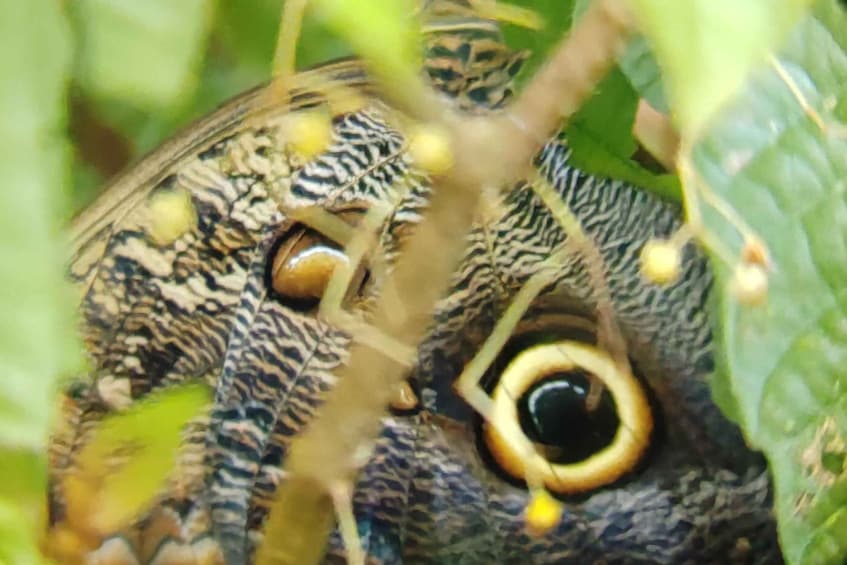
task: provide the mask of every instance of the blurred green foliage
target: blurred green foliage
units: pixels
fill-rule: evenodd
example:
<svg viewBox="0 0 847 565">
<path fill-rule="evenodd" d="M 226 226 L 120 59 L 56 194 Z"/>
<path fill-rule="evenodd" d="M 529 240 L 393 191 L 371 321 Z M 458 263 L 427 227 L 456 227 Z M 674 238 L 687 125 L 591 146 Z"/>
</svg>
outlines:
<svg viewBox="0 0 847 565">
<path fill-rule="evenodd" d="M 0 103 L 5 111 L 0 123 L 0 176 L 4 185 L 0 197 L 0 308 L 4 320 L 0 328 L 0 502 L 0 563 L 28 564 L 38 562 L 36 547 L 45 499 L 46 440 L 51 420 L 55 389 L 59 376 L 78 364 L 78 349 L 73 338 L 72 301 L 61 280 L 64 252 L 57 236 L 59 217 L 66 207 L 63 188 L 67 185 L 68 147 L 64 132 L 64 94 L 70 71 L 71 36 L 57 3 L 50 0 L 34 0 L 27 2 L 0 2 L 0 35 L 4 41 L 0 54 Z"/>
<path fill-rule="evenodd" d="M 733 0 L 695 0 L 669 3 L 663 0 L 633 0 L 635 11 L 669 77 L 669 93 L 673 99 L 674 118 L 682 130 L 701 133 L 720 106 L 741 88 L 751 69 L 760 64 L 796 23 L 811 0 L 747 0 L 740 2 Z"/>
<path fill-rule="evenodd" d="M 100 535 L 105 535 L 123 528 L 153 501 L 173 469 L 182 437 L 181 432 L 189 421 L 200 414 L 210 401 L 210 390 L 203 384 L 189 384 L 174 388 L 156 391 L 124 411 L 111 415 L 100 424 L 94 436 L 78 454 L 76 472 L 66 478 L 64 486 L 69 526 L 81 532 L 91 531 Z M 133 453 L 132 457 L 125 457 L 128 452 Z"/>
<path fill-rule="evenodd" d="M 130 0 L 78 0 L 68 7 L 77 32 L 75 79 L 85 92 L 96 98 L 123 100 L 139 108 L 154 110 L 167 105 L 195 87 L 196 77 L 193 72 L 202 58 L 208 32 L 213 3 L 208 0 L 184 0 L 177 2 L 166 0 L 151 0 L 141 3 Z"/>
</svg>

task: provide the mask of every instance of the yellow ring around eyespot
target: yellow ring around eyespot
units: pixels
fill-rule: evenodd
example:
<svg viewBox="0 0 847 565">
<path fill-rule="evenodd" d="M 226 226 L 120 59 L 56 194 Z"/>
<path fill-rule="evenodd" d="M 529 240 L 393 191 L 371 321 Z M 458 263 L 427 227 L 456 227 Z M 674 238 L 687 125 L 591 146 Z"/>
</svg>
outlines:
<svg viewBox="0 0 847 565">
<path fill-rule="evenodd" d="M 484 425 L 485 440 L 494 458 L 504 471 L 518 478 L 523 478 L 529 465 L 550 491 L 562 494 L 574 494 L 590 490 L 612 483 L 634 467 L 642 457 L 648 445 L 653 423 L 651 408 L 642 386 L 633 375 L 620 372 L 609 356 L 594 346 L 571 341 L 534 346 L 518 354 L 504 371 L 493 394 L 493 418 L 499 429 L 489 424 Z M 515 451 L 504 436 L 525 437 L 518 421 L 517 400 L 537 381 L 557 372 L 564 372 L 575 369 L 582 369 L 600 378 L 614 400 L 620 424 L 611 444 L 583 461 L 571 464 L 552 464 L 536 451 L 529 460 Z"/>
</svg>

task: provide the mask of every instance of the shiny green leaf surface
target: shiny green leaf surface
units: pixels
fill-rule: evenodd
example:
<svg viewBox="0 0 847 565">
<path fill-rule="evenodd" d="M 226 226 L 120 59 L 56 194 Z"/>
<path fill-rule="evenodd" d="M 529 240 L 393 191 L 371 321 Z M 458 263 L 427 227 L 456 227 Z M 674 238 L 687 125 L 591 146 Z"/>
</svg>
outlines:
<svg viewBox="0 0 847 565">
<path fill-rule="evenodd" d="M 150 0 L 143 2 L 128 0 L 78 0 L 70 6 L 79 37 L 78 71 L 81 84 L 90 94 L 101 98 L 126 100 L 141 108 L 153 110 L 177 104 L 192 92 L 197 83 L 198 71 L 206 43 L 213 6 L 212 0 Z"/>
<path fill-rule="evenodd" d="M 718 383 L 721 389 L 732 392 L 735 413 L 751 442 L 767 454 L 773 474 L 782 548 L 791 563 L 843 563 L 847 555 L 847 392 L 847 234 L 847 130 L 844 113 L 847 78 L 847 19 L 834 1 L 826 0 L 792 33 L 777 62 L 758 73 L 728 109 L 717 120 L 693 151 L 693 163 L 703 184 L 733 208 L 768 245 L 773 263 L 767 303 L 758 307 L 741 305 L 732 289 L 733 266 L 717 260 L 717 291 L 719 295 L 719 345 L 725 380 Z M 736 227 L 711 209 L 704 214 L 707 230 L 737 254 L 743 242 Z"/>
</svg>

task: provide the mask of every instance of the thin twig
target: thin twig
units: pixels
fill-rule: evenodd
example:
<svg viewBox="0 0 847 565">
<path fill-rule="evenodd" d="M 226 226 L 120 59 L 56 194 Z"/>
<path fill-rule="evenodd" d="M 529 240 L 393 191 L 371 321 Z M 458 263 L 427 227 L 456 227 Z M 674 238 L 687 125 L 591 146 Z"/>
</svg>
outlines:
<svg viewBox="0 0 847 565">
<path fill-rule="evenodd" d="M 296 48 L 306 7 L 306 0 L 287 0 L 283 7 L 278 38 L 272 66 L 272 72 L 273 80 L 269 89 L 269 94 L 273 100 L 281 102 L 286 99 L 290 85 L 290 81 L 294 74 L 296 65 Z"/>
<path fill-rule="evenodd" d="M 676 158 L 679 151 L 680 138 L 667 116 L 656 110 L 646 100 L 642 99 L 639 102 L 633 126 L 633 133 L 635 137 L 646 150 L 654 158 L 668 171 L 675 171 Z"/>
</svg>

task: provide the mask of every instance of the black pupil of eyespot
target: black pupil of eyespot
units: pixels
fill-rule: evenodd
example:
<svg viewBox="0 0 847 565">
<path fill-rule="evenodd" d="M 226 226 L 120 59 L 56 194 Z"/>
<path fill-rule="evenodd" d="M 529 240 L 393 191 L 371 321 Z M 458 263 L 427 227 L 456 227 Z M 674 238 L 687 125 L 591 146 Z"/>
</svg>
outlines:
<svg viewBox="0 0 847 565">
<path fill-rule="evenodd" d="M 620 424 L 614 400 L 608 390 L 603 390 L 599 402 L 590 410 L 586 403 L 589 394 L 590 376 L 582 371 L 555 373 L 541 380 L 528 389 L 518 401 L 518 415 L 520 424 L 527 437 L 534 442 L 542 445 L 546 457 L 551 463 L 569 464 L 581 462 L 611 444 Z"/>
</svg>

